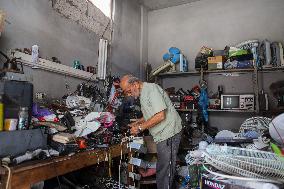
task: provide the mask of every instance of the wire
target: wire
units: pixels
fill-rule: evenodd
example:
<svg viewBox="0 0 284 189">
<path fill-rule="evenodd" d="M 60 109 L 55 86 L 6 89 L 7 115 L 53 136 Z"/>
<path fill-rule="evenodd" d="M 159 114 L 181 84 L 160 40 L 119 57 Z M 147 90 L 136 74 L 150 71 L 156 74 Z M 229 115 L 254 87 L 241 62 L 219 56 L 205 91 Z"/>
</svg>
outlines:
<svg viewBox="0 0 284 189">
<path fill-rule="evenodd" d="M 83 84 L 87 84 L 91 81 L 92 77 L 96 74 L 94 72 L 85 83 L 84 81 Z M 70 94 L 70 96 L 71 96 L 79 90 L 77 88 L 75 91 Z"/>
<path fill-rule="evenodd" d="M 8 176 L 6 184 L 6 189 L 8 189 L 10 184 L 11 173 L 11 169 L 6 165 L 1 164 L 3 165 L 2 166 L 6 168 L 8 171 Z"/>
<path fill-rule="evenodd" d="M 50 149 L 48 144 L 47 146 L 47 151 L 49 155 L 50 159 L 51 157 L 53 167 L 56 174 L 57 181 L 60 189 L 62 189 L 60 180 L 59 179 L 57 170 L 55 166 L 55 163 L 57 162 L 55 162 L 53 157 L 51 155 L 49 151 Z M 41 131 L 42 136 L 44 139 L 44 135 L 42 129 L 40 129 Z"/>
</svg>

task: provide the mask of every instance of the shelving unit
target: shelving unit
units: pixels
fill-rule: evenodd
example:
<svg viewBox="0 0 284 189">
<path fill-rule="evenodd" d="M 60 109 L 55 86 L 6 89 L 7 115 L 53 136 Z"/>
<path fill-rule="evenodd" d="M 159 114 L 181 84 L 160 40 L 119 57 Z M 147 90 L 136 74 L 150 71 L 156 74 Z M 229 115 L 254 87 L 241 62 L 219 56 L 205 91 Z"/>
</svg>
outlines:
<svg viewBox="0 0 284 189">
<path fill-rule="evenodd" d="M 217 73 L 221 74 L 226 73 L 243 73 L 252 72 L 255 70 L 252 68 L 250 69 L 238 69 L 222 70 L 207 70 L 203 71 L 204 74 Z M 180 77 L 184 76 L 195 75 L 199 75 L 202 73 L 199 71 L 190 71 L 188 72 L 169 72 L 160 74 L 159 77 L 163 77 L 176 76 L 182 76 Z"/>
<path fill-rule="evenodd" d="M 253 73 L 255 69 L 253 68 L 249 68 L 251 69 L 238 69 L 220 70 L 206 70 L 202 72 L 205 74 L 218 74 L 235 73 Z M 162 73 L 157 76 L 160 77 L 167 77 L 176 76 L 185 77 L 191 75 L 197 75 L 197 76 L 201 74 L 201 72 L 199 71 L 191 71 L 187 72 L 172 72 Z M 259 72 L 276 72 L 274 71 L 284 72 L 284 67 L 270 67 L 272 68 L 266 68 L 256 70 Z"/>
<path fill-rule="evenodd" d="M 236 109 L 228 110 L 230 109 L 225 110 L 217 109 L 208 109 L 208 112 L 228 112 L 243 113 L 256 113 L 256 111 L 254 110 L 240 110 Z M 197 109 L 177 109 L 177 111 L 182 112 L 197 112 Z"/>
<path fill-rule="evenodd" d="M 39 58 L 39 62 L 36 64 L 35 65 L 32 61 L 32 56 L 28 54 L 23 53 L 18 51 L 15 51 L 15 53 L 11 53 L 11 55 L 12 57 L 21 58 L 23 65 L 28 66 L 34 68 L 40 69 L 51 72 L 61 74 L 67 76 L 78 78 L 80 79 L 91 80 L 93 81 L 96 80 L 96 74 L 91 73 L 81 70 L 73 68 L 73 67 L 57 63 L 45 59 Z"/>
<path fill-rule="evenodd" d="M 192 76 L 198 76 L 203 77 L 203 75 L 214 74 L 218 74 L 226 76 L 230 76 L 236 74 L 253 74 L 252 80 L 253 90 L 254 88 L 255 102 L 255 110 L 234 110 L 208 109 L 208 112 L 222 112 L 243 113 L 256 113 L 254 114 L 264 113 L 259 111 L 259 92 L 258 73 L 263 73 L 284 72 L 284 67 L 268 67 L 264 68 L 260 68 L 262 69 L 257 68 L 241 69 L 218 70 L 204 70 L 203 73 L 200 71 L 179 72 L 170 72 L 159 74 L 158 77 L 162 82 L 162 79 L 167 78 L 185 77 Z M 179 112 L 197 112 L 197 109 L 178 109 Z M 265 111 L 268 112 L 270 111 Z"/>
</svg>

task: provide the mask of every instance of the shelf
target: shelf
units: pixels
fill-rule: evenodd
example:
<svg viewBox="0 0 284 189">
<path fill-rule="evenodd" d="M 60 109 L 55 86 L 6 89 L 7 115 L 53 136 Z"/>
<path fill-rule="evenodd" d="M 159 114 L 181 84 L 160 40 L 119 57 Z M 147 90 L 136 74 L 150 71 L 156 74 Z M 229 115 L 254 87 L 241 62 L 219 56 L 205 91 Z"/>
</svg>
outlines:
<svg viewBox="0 0 284 189">
<path fill-rule="evenodd" d="M 208 109 L 208 112 L 228 112 L 243 113 L 256 113 L 256 111 L 254 110 L 229 110 L 213 109 Z M 182 112 L 197 112 L 197 109 L 177 109 L 177 111 Z"/>
<path fill-rule="evenodd" d="M 269 67 L 261 69 L 258 70 L 258 72 L 266 73 L 273 72 L 283 72 L 284 71 L 284 67 L 283 66 L 281 67 L 270 67 L 269 69 Z"/>
<path fill-rule="evenodd" d="M 254 68 L 249 68 L 251 69 L 239 69 L 221 70 L 204 70 L 203 74 L 218 74 L 235 73 L 250 73 L 254 72 Z M 182 76 L 180 77 L 191 75 L 200 75 L 200 71 L 190 71 L 188 72 L 172 72 L 162 73 L 157 76 L 160 77 L 167 77 Z M 279 71 L 282 72 L 284 71 L 284 67 L 272 67 L 270 68 L 266 68 L 258 69 L 258 72 L 266 73 L 267 72 L 275 72 Z"/>
<path fill-rule="evenodd" d="M 216 74 L 220 73 L 218 74 L 227 73 L 243 73 L 252 72 L 255 70 L 252 68 L 248 69 L 238 69 L 222 70 L 204 70 L 203 74 L 208 74 L 213 73 L 211 74 L 218 73 Z M 172 72 L 162 73 L 157 76 L 163 77 L 166 76 L 179 76 L 196 75 L 200 75 L 201 72 L 199 71 L 191 71 L 187 72 Z"/>
<path fill-rule="evenodd" d="M 23 65 L 28 66 L 34 68 L 41 69 L 47 71 L 64 75 L 81 79 L 89 80 L 96 80 L 96 74 L 94 74 L 84 71 L 65 65 L 53 62 L 45 59 L 39 58 L 39 62 L 38 64 L 34 64 L 32 61 L 32 56 L 28 54 L 23 53 L 18 51 L 15 51 L 14 57 L 19 58 L 21 58 L 21 63 L 22 61 Z"/>
</svg>

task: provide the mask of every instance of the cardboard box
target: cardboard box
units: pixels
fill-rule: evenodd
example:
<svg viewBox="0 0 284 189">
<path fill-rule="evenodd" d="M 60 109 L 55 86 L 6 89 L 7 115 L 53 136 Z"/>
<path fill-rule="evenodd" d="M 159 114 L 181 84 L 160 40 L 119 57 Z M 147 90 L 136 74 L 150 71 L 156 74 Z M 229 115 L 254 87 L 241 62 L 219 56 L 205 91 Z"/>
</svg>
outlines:
<svg viewBox="0 0 284 189">
<path fill-rule="evenodd" d="M 208 70 L 222 70 L 223 68 L 223 62 L 219 62 L 215 63 L 208 63 Z"/>
<path fill-rule="evenodd" d="M 201 189 L 250 189 L 250 187 L 242 186 L 237 184 L 233 184 L 225 181 L 217 181 L 216 179 L 210 178 L 206 178 L 202 176 L 201 183 Z"/>
<path fill-rule="evenodd" d="M 208 57 L 208 64 L 213 63 L 218 63 L 222 62 L 223 63 L 225 61 L 223 56 L 215 56 L 213 57 Z"/>
</svg>

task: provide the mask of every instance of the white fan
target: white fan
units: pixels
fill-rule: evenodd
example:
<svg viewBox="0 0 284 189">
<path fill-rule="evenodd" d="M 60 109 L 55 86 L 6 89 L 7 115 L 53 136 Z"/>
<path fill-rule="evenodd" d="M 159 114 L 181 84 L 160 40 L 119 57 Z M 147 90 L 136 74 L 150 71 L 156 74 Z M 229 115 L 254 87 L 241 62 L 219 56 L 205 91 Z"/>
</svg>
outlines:
<svg viewBox="0 0 284 189">
<path fill-rule="evenodd" d="M 266 117 L 251 117 L 253 118 L 246 119 L 242 124 L 239 130 L 239 133 L 243 133 L 247 131 L 255 131 L 261 134 L 269 128 L 269 124 L 271 121 L 271 119 Z"/>
<path fill-rule="evenodd" d="M 216 145 L 212 144 L 214 145 L 209 145 L 204 153 L 205 161 L 217 169 L 227 173 L 251 178 L 264 179 L 268 179 L 273 181 L 284 182 L 284 158 L 278 156 L 273 153 L 263 151 L 241 148 L 233 147 Z"/>
</svg>

